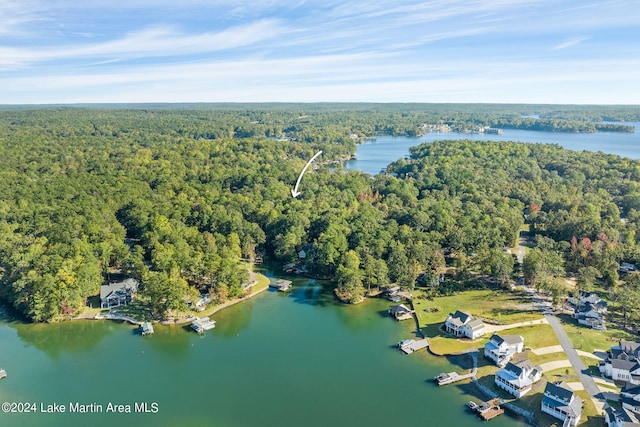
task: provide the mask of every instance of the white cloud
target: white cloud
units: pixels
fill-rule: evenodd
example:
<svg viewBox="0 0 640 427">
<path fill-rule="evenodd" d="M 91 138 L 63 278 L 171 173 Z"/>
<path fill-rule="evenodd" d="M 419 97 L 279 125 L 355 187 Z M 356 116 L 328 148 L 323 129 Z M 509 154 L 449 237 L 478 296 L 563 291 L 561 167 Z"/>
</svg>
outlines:
<svg viewBox="0 0 640 427">
<path fill-rule="evenodd" d="M 168 27 L 156 27 L 130 33 L 120 39 L 104 42 L 80 44 L 37 49 L 32 48 L 0 47 L 0 66 L 11 67 L 24 66 L 31 63 L 46 61 L 72 60 L 80 58 L 105 58 L 113 60 L 139 58 L 180 56 L 225 50 L 251 45 L 282 34 L 286 31 L 276 20 L 264 20 L 255 23 L 233 27 L 219 32 L 209 32 L 198 34 L 185 34 Z"/>
<path fill-rule="evenodd" d="M 586 37 L 582 36 L 584 37 L 574 37 L 567 40 L 553 47 L 552 50 L 560 50 L 572 47 L 578 45 L 584 41 L 588 40 L 589 38 L 590 37 Z"/>
</svg>

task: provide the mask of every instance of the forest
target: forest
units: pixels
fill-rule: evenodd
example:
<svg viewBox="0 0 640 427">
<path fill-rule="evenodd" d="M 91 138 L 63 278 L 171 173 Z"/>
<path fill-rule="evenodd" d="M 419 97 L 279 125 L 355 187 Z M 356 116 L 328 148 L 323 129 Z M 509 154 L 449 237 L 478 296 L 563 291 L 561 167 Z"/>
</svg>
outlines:
<svg viewBox="0 0 640 427">
<path fill-rule="evenodd" d="M 33 321 L 48 321 L 77 315 L 111 275 L 120 272 L 136 277 L 141 283 L 140 292 L 158 319 L 186 309 L 187 301 L 208 292 L 218 303 L 241 295 L 248 271 L 239 262 L 260 253 L 280 263 L 296 261 L 300 250 L 306 248 L 305 269 L 310 276 L 333 280 L 339 299 L 358 303 L 368 290 L 394 283 L 412 289 L 417 283 L 436 284 L 446 268 L 456 273 L 437 289 L 439 293 L 464 288 L 478 271 L 505 284 L 513 274 L 514 260 L 504 249 L 514 243 L 525 223 L 536 240 L 525 262 L 525 278 L 559 298 L 566 291 L 561 278 L 572 274 L 583 289 L 603 285 L 626 306 L 630 320 L 640 315 L 640 291 L 633 280 L 621 280 L 618 271 L 621 261 L 640 262 L 637 232 L 640 222 L 640 162 L 612 155 L 564 150 L 554 145 L 457 141 L 442 141 L 413 147 L 410 157 L 393 162 L 386 173 L 374 177 L 342 168 L 339 161 L 352 155 L 358 142 L 381 133 L 416 135 L 424 124 L 457 123 L 467 126 L 538 126 L 542 129 L 564 131 L 598 131 L 597 120 L 638 119 L 640 112 L 632 107 L 571 107 L 560 112 L 545 106 L 503 106 L 311 104 L 215 105 L 161 106 L 4 107 L 0 113 L 0 297 Z M 291 197 L 291 189 L 305 163 L 318 149 L 323 151 L 298 198 Z"/>
</svg>

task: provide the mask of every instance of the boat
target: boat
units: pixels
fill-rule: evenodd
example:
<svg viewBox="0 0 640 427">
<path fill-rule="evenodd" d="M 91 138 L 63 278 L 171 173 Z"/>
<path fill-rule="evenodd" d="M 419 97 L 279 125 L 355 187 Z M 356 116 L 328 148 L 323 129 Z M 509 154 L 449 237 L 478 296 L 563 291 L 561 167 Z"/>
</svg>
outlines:
<svg viewBox="0 0 640 427">
<path fill-rule="evenodd" d="M 475 412 L 478 408 L 478 404 L 472 401 L 468 401 L 470 402 L 467 402 L 466 406 L 471 409 L 471 410 Z"/>
<path fill-rule="evenodd" d="M 396 345 L 398 348 L 402 348 L 411 345 L 414 341 L 415 340 L 407 339 L 405 340 L 403 340 L 397 343 Z"/>
<path fill-rule="evenodd" d="M 0 367 L 0 379 L 7 377 L 7 374 L 5 369 L 1 369 Z"/>
</svg>

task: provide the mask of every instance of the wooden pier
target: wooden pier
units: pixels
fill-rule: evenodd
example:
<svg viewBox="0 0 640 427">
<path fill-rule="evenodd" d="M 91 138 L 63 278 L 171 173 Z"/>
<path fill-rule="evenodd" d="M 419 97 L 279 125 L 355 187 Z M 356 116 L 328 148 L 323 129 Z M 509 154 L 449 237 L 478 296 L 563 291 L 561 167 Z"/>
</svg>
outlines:
<svg viewBox="0 0 640 427">
<path fill-rule="evenodd" d="M 499 398 L 495 398 L 488 401 L 483 402 L 479 405 L 472 401 L 468 402 L 467 405 L 471 410 L 473 412 L 477 414 L 481 418 L 486 421 L 494 418 L 504 413 L 504 409 L 500 406 L 505 402 Z"/>
<path fill-rule="evenodd" d="M 467 353 L 472 359 L 473 363 L 473 367 L 470 373 L 461 375 L 455 372 L 442 373 L 432 379 L 440 386 L 450 384 L 461 381 L 467 379 L 475 379 L 477 371 L 477 351 L 474 350 Z"/>
<path fill-rule="evenodd" d="M 278 279 L 275 283 L 270 283 L 269 286 L 270 288 L 274 288 L 280 291 L 284 292 L 290 290 L 290 289 L 292 285 L 292 281 L 282 279 Z"/>
<path fill-rule="evenodd" d="M 427 338 L 424 338 L 420 340 L 414 340 L 412 339 L 408 340 L 404 340 L 398 343 L 397 346 L 400 350 L 406 354 L 410 354 L 425 348 L 429 345 Z"/>
</svg>

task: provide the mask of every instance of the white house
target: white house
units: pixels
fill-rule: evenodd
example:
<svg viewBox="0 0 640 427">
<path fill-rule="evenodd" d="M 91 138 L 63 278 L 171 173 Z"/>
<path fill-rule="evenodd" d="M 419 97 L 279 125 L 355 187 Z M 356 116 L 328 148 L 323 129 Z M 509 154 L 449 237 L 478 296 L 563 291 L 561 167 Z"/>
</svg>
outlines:
<svg viewBox="0 0 640 427">
<path fill-rule="evenodd" d="M 583 401 L 578 397 L 575 394 L 568 385 L 562 382 L 553 383 L 549 381 L 546 385 L 541 405 L 541 410 L 546 413 L 565 422 L 564 425 L 576 426 L 580 420 Z"/>
<path fill-rule="evenodd" d="M 445 321 L 445 328 L 446 332 L 457 337 L 466 337 L 472 339 L 478 338 L 484 335 L 484 323 L 480 320 L 467 313 L 462 312 L 458 310 L 454 313 L 448 315 Z"/>
<path fill-rule="evenodd" d="M 533 384 L 539 381 L 542 376 L 542 369 L 538 366 L 534 366 L 528 359 L 517 363 L 508 362 L 505 368 L 498 370 L 495 375 L 495 383 L 498 387 L 519 398 L 531 391 Z"/>
<path fill-rule="evenodd" d="M 609 357 L 599 363 L 599 369 L 602 374 L 616 380 L 630 383 L 633 385 L 640 385 L 640 343 L 621 341 L 618 346 L 612 346 L 609 352 Z"/>
<path fill-rule="evenodd" d="M 522 352 L 524 348 L 524 339 L 522 336 L 513 334 L 501 336 L 496 333 L 494 333 L 490 340 L 484 345 L 484 353 L 485 357 L 493 361 L 498 367 L 504 367 L 512 358 L 514 354 Z"/>
</svg>

